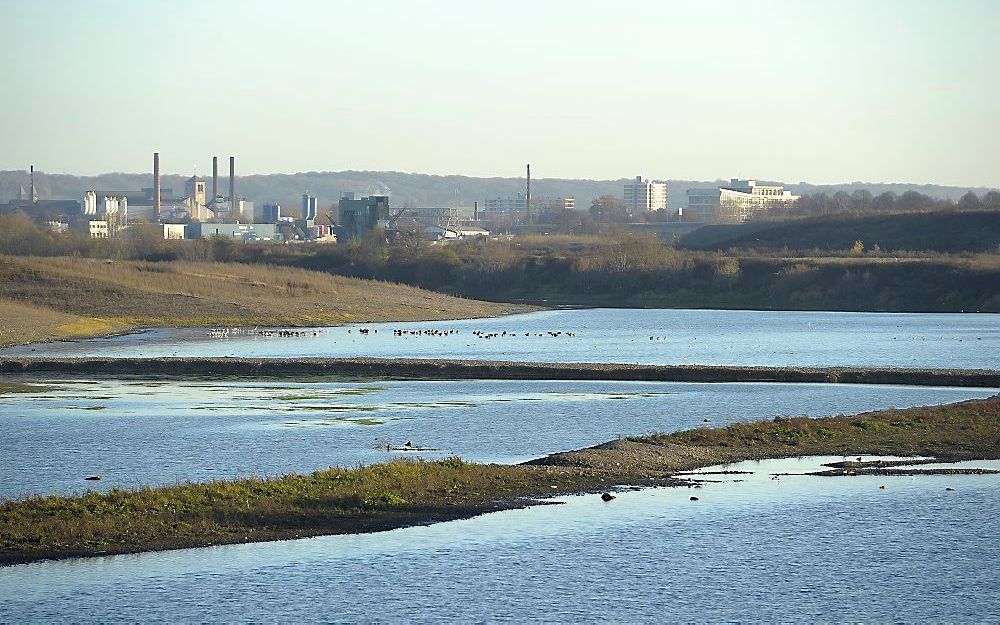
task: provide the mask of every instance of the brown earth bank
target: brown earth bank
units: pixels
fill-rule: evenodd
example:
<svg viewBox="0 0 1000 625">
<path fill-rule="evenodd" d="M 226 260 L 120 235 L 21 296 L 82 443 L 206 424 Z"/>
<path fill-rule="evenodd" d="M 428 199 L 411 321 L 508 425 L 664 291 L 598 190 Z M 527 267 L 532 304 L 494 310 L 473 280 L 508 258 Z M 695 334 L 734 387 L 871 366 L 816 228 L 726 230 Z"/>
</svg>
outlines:
<svg viewBox="0 0 1000 625">
<path fill-rule="evenodd" d="M 146 327 L 265 326 L 327 326 L 357 322 L 438 320 L 486 317 L 529 311 L 532 307 L 467 299 L 388 282 L 343 277 L 298 268 L 235 263 L 174 261 L 166 262 L 119 261 L 58 257 L 17 257 L 0 255 L 0 346 L 45 340 L 99 336 Z"/>
<path fill-rule="evenodd" d="M 753 367 L 693 365 L 641 365 L 606 363 L 545 363 L 432 359 L 324 358 L 168 358 L 102 358 L 0 358 L 0 374 L 26 374 L 49 373 L 97 375 L 205 376 L 325 376 L 351 378 L 440 379 L 521 379 L 700 382 L 744 382 L 882 384 L 1000 388 L 1000 371 L 989 370 L 884 368 L 872 367 Z"/>
<path fill-rule="evenodd" d="M 0 503 L 0 565 L 56 558 L 92 556 L 384 530 L 474 516 L 484 513 L 532 505 L 554 495 L 610 491 L 616 486 L 689 486 L 696 483 L 677 474 L 699 468 L 755 459 L 817 455 L 887 455 L 932 457 L 947 461 L 1000 458 L 1000 395 L 942 406 L 882 411 L 817 419 L 791 418 L 621 439 L 590 448 L 550 455 L 521 465 L 470 464 L 455 458 L 430 462 L 402 460 L 353 469 L 333 468 L 308 475 L 185 484 L 134 491 L 91 492 L 78 496 L 40 496 Z"/>
</svg>

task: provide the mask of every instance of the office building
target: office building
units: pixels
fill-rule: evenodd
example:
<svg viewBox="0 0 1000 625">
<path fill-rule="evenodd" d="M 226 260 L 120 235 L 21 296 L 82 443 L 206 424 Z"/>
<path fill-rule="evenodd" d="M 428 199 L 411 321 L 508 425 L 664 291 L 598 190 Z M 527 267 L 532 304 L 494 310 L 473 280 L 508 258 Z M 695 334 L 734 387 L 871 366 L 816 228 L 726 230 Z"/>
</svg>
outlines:
<svg viewBox="0 0 1000 625">
<path fill-rule="evenodd" d="M 667 209 L 667 182 L 644 180 L 641 176 L 637 176 L 634 181 L 629 182 L 624 185 L 624 201 L 633 214 L 663 210 Z"/>
<path fill-rule="evenodd" d="M 737 223 L 746 221 L 773 208 L 786 206 L 795 202 L 800 198 L 778 185 L 763 185 L 754 180 L 731 179 L 730 184 L 708 189 L 691 189 L 687 190 L 688 202 L 688 219 L 720 223 Z"/>
<path fill-rule="evenodd" d="M 527 198 L 523 195 L 519 193 L 514 197 L 501 197 L 486 199 L 483 205 L 485 214 L 502 214 L 526 212 L 527 208 Z"/>
</svg>

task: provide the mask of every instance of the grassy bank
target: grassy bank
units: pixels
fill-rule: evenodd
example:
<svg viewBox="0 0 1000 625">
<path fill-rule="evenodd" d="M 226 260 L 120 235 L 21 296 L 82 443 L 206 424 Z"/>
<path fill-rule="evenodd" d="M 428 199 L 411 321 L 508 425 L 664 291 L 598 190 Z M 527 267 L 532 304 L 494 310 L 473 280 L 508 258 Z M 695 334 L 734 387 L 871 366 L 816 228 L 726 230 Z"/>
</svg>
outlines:
<svg viewBox="0 0 1000 625">
<path fill-rule="evenodd" d="M 430 462 L 399 460 L 357 469 L 333 468 L 308 475 L 292 475 L 271 479 L 247 479 L 100 494 L 92 492 L 78 497 L 50 496 L 0 503 L 0 565 L 41 559 L 147 551 L 220 544 L 264 541 L 330 534 L 361 533 L 474 516 L 482 513 L 528 505 L 532 498 L 611 487 L 615 479 L 610 472 L 585 469 L 472 464 L 455 459 Z"/>
<path fill-rule="evenodd" d="M 98 335 L 140 327 L 175 326 L 333 325 L 347 322 L 427 320 L 490 316 L 521 310 L 517 306 L 462 299 L 407 286 L 338 276 L 296 268 L 228 263 L 109 261 L 59 257 L 0 257 L 0 345 Z"/>
<path fill-rule="evenodd" d="M 37 497 L 0 504 L 0 563 L 8 564 L 50 558 L 132 552 L 332 534 L 369 532 L 470 516 L 530 504 L 529 498 L 606 489 L 612 484 L 679 484 L 669 473 L 742 460 L 819 454 L 844 455 L 862 454 L 929 455 L 950 459 L 1000 458 L 1000 396 L 944 406 L 884 411 L 819 419 L 796 418 L 623 439 L 588 449 L 556 454 L 518 466 L 470 464 L 454 459 L 434 462 L 398 461 L 356 469 L 332 469 L 305 476 L 293 475 L 271 479 L 249 479 L 67 497 Z"/>
</svg>

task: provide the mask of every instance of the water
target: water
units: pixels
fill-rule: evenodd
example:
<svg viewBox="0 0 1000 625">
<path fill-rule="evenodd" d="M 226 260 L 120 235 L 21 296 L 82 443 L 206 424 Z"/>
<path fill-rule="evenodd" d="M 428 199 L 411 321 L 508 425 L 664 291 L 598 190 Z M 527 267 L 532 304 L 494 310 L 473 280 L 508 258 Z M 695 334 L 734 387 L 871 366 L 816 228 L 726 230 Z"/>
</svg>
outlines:
<svg viewBox="0 0 1000 625">
<path fill-rule="evenodd" d="M 205 330 L 160 329 L 137 335 L 85 341 L 47 344 L 0 350 L 0 355 L 144 357 L 162 356 L 335 357 L 360 356 L 568 362 L 605 362 L 675 364 L 806 366 L 877 366 L 959 368 L 998 368 L 1000 348 L 1000 314 L 916 314 L 681 310 L 590 309 L 586 310 L 554 310 L 498 318 L 440 322 L 367 324 L 373 332 L 363 337 L 356 326 L 318 329 L 318 335 L 294 338 L 262 337 L 207 338 Z M 457 334 L 442 336 L 393 336 L 393 329 L 459 330 Z M 474 336 L 475 330 L 507 334 L 487 340 Z"/>
<path fill-rule="evenodd" d="M 1000 508 L 1000 475 L 830 478 L 767 475 L 818 468 L 820 458 L 737 464 L 754 475 L 710 476 L 705 488 L 626 491 L 606 505 L 595 495 L 561 498 L 563 503 L 392 532 L 44 563 L 0 569 L 0 622 L 15 621 L 500 621 L 909 621 L 1000 622 L 1000 597 L 994 572 L 1000 549 L 994 526 Z M 991 395 L 996 390 L 805 384 L 702 384 L 543 381 L 252 381 L 32 378 L 40 392 L 0 396 L 0 497 L 306 471 L 394 458 L 383 444 L 409 441 L 436 449 L 423 457 L 459 455 L 474 461 L 516 462 L 627 435 L 794 415 L 817 416 L 948 402 Z M 315 337 L 208 340 L 203 331 L 166 329 L 112 339 L 30 346 L 1 351 L 5 355 L 110 356 L 359 356 L 753 365 L 996 368 L 1000 344 L 1000 317 L 989 315 L 924 315 L 641 310 L 548 311 L 498 319 L 365 326 L 378 331 L 362 337 L 357 326 L 320 329 Z M 393 336 L 395 329 L 459 329 L 449 336 Z M 472 331 L 518 334 L 480 340 Z M 998 462 L 971 462 L 965 466 L 1000 467 Z"/>
<path fill-rule="evenodd" d="M 382 533 L 35 564 L 0 569 L 0 621 L 304 621 L 311 622 L 568 621 L 654 622 L 673 621 L 752 621 L 994 622 L 1000 619 L 1000 598 L 994 569 L 1000 553 L 994 525 L 1000 509 L 1000 479 L 996 476 L 944 476 L 825 478 L 791 476 L 771 481 L 769 472 L 802 472 L 829 458 L 743 463 L 734 467 L 756 472 L 696 489 L 655 489 L 623 493 L 606 505 L 595 495 L 563 498 L 564 504 L 491 514 L 472 519 Z"/>
<path fill-rule="evenodd" d="M 68 493 L 124 487 L 309 472 L 335 465 L 350 466 L 387 460 L 402 453 L 386 451 L 385 444 L 403 445 L 406 441 L 438 451 L 405 455 L 435 458 L 457 455 L 473 461 L 516 463 L 555 452 L 590 446 L 621 436 L 700 427 L 707 418 L 712 426 L 784 416 L 822 416 L 886 408 L 945 403 L 993 395 L 997 390 L 863 385 L 530 381 L 248 381 L 30 378 L 40 392 L 0 395 L 0 497 L 14 498 L 28 494 Z M 91 475 L 101 475 L 101 481 L 85 481 Z"/>
</svg>

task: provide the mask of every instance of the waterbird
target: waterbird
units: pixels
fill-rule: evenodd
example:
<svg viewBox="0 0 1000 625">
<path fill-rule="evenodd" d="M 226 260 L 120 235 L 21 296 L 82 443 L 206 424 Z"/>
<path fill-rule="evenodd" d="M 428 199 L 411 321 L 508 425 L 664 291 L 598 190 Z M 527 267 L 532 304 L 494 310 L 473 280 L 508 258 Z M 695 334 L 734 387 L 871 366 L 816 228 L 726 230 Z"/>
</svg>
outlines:
<svg viewBox="0 0 1000 625">
<path fill-rule="evenodd" d="M 607 492 L 606 492 L 601 495 L 602 500 L 606 502 L 608 502 L 616 498 L 615 496 Z"/>
</svg>

